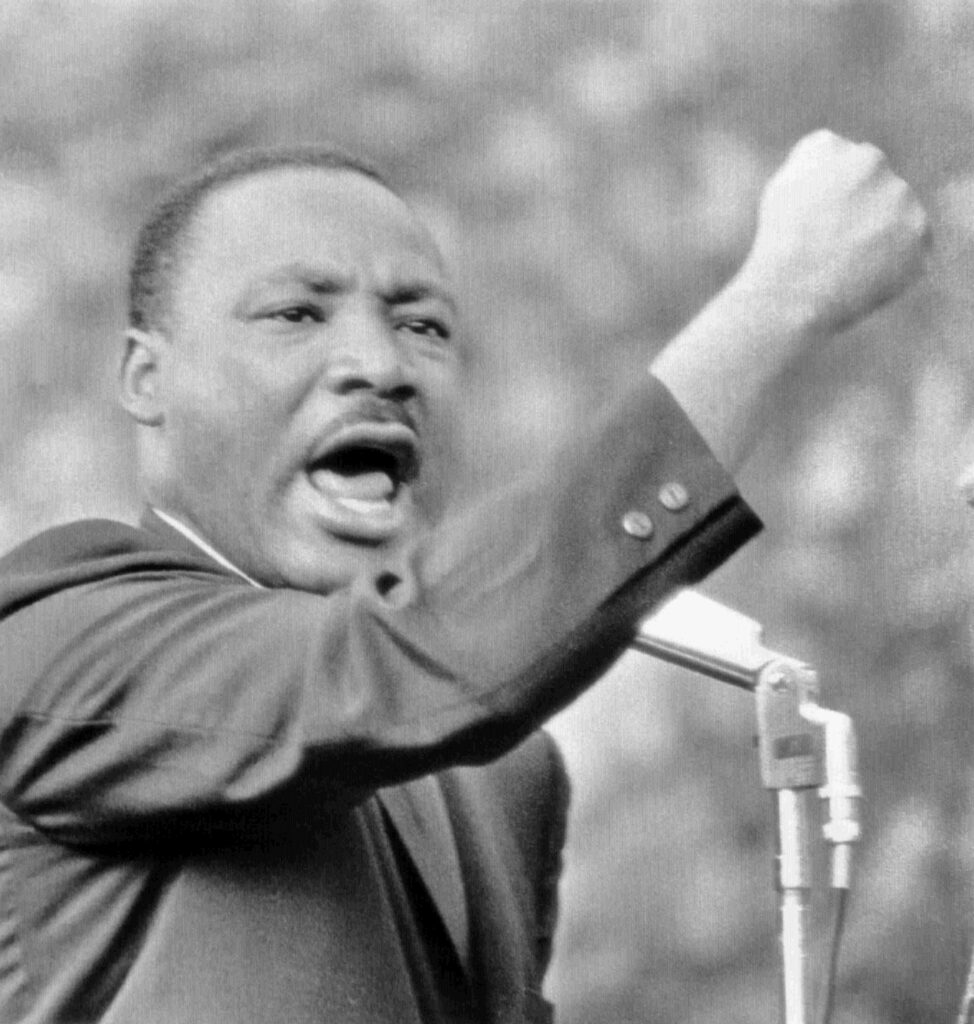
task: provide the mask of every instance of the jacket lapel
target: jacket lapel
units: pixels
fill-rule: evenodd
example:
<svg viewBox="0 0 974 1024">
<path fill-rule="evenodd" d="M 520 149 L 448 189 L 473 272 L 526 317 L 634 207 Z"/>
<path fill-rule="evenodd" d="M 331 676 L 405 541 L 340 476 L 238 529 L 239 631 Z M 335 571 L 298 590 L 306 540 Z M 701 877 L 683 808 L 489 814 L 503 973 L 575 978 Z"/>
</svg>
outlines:
<svg viewBox="0 0 974 1024">
<path fill-rule="evenodd" d="M 470 977 L 470 927 L 467 902 L 454 833 L 442 791 L 435 776 L 426 776 L 402 785 L 380 790 L 378 796 L 428 892 L 457 953 L 461 965 Z M 227 573 L 231 572 L 186 536 L 158 516 L 150 506 L 143 511 L 141 525 L 176 549 L 197 554 L 211 562 L 217 570 Z"/>
<path fill-rule="evenodd" d="M 472 977 L 476 987 L 478 1003 L 485 1008 L 484 1019 L 492 1024 L 526 1024 L 542 1019 L 532 1014 L 525 1005 L 525 995 L 534 961 L 534 946 L 525 928 L 524 905 L 531 898 L 520 887 L 530 885 L 523 875 L 524 865 L 514 869 L 508 824 L 502 815 L 494 813 L 494 796 L 482 770 L 462 769 L 443 773 L 443 790 L 457 826 L 455 832 L 473 915 L 471 921 Z"/>
<path fill-rule="evenodd" d="M 567 784 L 559 785 L 546 766 L 551 764 L 547 754 L 539 765 L 538 753 L 546 748 L 535 742 L 489 766 L 452 768 L 438 776 L 452 819 L 470 907 L 472 977 L 485 1020 L 495 1024 L 544 1024 L 553 1020 L 553 1009 L 542 994 L 543 971 L 548 959 L 548 929 L 554 927 L 554 899 L 567 806 Z"/>
<path fill-rule="evenodd" d="M 436 777 L 426 776 L 403 785 L 380 790 L 378 795 L 417 871 L 428 891 L 465 971 L 470 972 L 470 930 L 467 900 L 454 833 L 445 802 Z"/>
</svg>

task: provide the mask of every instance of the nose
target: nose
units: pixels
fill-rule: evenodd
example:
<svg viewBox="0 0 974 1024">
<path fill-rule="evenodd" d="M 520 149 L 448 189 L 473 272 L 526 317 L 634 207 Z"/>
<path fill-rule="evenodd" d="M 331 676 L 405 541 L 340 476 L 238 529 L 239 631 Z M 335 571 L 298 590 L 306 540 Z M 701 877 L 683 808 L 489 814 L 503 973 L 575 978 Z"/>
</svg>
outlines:
<svg viewBox="0 0 974 1024">
<path fill-rule="evenodd" d="M 346 316 L 340 328 L 330 340 L 326 373 L 328 386 L 333 393 L 344 395 L 357 391 L 368 391 L 401 400 L 412 396 L 416 390 L 412 364 L 392 327 L 380 311 L 364 311 Z"/>
</svg>

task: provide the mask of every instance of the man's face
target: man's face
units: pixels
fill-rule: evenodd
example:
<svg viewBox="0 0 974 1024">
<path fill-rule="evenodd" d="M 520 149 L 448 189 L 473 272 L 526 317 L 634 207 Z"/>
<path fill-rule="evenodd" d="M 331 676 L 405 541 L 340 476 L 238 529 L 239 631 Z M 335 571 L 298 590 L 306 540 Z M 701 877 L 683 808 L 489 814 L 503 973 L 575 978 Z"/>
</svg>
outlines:
<svg viewBox="0 0 974 1024">
<path fill-rule="evenodd" d="M 281 169 L 232 183 L 208 198 L 190 230 L 189 244 L 174 285 L 171 325 L 160 383 L 166 406 L 160 437 L 165 465 L 161 505 L 190 524 L 240 568 L 265 583 L 325 591 L 386 563 L 390 552 L 417 533 L 424 519 L 421 496 L 435 479 L 456 386 L 455 310 L 437 249 L 423 226 L 401 200 L 366 177 L 349 171 Z"/>
</svg>

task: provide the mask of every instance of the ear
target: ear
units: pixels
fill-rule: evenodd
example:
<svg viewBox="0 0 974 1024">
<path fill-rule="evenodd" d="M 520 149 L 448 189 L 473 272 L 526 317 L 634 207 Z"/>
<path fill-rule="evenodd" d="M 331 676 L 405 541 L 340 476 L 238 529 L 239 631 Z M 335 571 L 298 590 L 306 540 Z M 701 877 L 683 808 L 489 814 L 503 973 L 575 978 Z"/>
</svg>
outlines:
<svg viewBox="0 0 974 1024">
<path fill-rule="evenodd" d="M 142 425 L 155 427 L 163 424 L 165 418 L 160 392 L 161 374 L 162 365 L 167 353 L 169 341 L 157 331 L 147 331 L 131 328 L 126 332 L 124 352 L 120 367 L 120 401 L 123 407 L 136 422 Z"/>
</svg>

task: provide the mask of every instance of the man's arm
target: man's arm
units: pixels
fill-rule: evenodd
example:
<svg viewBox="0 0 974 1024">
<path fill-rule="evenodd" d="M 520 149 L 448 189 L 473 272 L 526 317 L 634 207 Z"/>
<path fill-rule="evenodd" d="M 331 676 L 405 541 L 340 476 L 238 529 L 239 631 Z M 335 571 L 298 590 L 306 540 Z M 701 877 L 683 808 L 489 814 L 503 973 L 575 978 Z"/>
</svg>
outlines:
<svg viewBox="0 0 974 1024">
<path fill-rule="evenodd" d="M 6 662 L 0 707 L 0 792 L 10 808 L 54 835 L 76 842 L 139 839 L 158 829 L 200 829 L 258 809 L 273 815 L 295 792 L 345 804 L 377 788 L 440 768 L 497 757 L 590 685 L 626 647 L 641 616 L 672 590 L 702 578 L 756 531 L 756 521 L 668 393 L 647 375 L 528 476 L 450 521 L 379 574 L 326 597 L 289 591 L 261 591 L 183 571 L 163 571 L 137 549 L 82 554 L 95 576 L 70 564 L 60 576 L 34 564 L 24 567 L 25 593 L 9 596 L 0 641 Z M 890 192 L 909 210 L 908 195 L 873 156 L 826 135 L 803 142 L 767 190 L 755 249 L 734 283 L 653 365 L 721 458 L 736 465 L 751 435 L 757 406 L 801 349 L 873 308 L 907 283 L 922 248 L 923 219 L 890 212 Z M 687 505 L 671 508 L 661 496 L 673 481 L 685 486 Z"/>
<path fill-rule="evenodd" d="M 0 648 L 5 653 L 0 710 L 0 794 L 8 807 L 55 838 L 78 843 L 147 842 L 162 834 L 196 834 L 289 814 L 304 804 L 347 806 L 377 789 L 455 764 L 478 763 L 500 756 L 594 681 L 629 643 L 640 614 L 671 591 L 708 573 L 756 530 L 756 521 L 671 397 L 648 375 L 584 433 L 563 445 L 558 456 L 451 520 L 379 571 L 327 596 L 284 589 L 259 590 L 194 556 L 173 556 L 146 534 L 113 525 L 75 526 L 36 539 L 7 559 L 0 573 Z M 685 484 L 687 507 L 670 511 L 659 500 L 660 489 L 674 479 Z M 651 532 L 626 530 L 633 509 L 653 520 Z"/>
<path fill-rule="evenodd" d="M 735 473 L 754 443 L 781 378 L 808 349 L 814 349 L 900 293 L 919 272 L 928 237 L 927 216 L 908 186 L 891 171 L 882 153 L 870 144 L 855 144 L 824 130 L 801 139 L 765 188 L 760 207 L 757 234 L 744 265 L 732 281 L 654 361 L 650 371 L 670 389 L 724 466 Z"/>
</svg>

